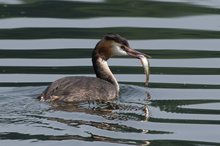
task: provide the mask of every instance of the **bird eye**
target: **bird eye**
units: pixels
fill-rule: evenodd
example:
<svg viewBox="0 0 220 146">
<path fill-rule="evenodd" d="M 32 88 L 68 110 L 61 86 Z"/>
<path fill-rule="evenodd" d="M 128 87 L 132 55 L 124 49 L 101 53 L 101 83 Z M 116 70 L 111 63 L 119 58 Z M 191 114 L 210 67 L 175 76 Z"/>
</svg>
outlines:
<svg viewBox="0 0 220 146">
<path fill-rule="evenodd" d="M 123 49 L 124 51 L 125 48 L 122 44 L 121 49 Z"/>
</svg>

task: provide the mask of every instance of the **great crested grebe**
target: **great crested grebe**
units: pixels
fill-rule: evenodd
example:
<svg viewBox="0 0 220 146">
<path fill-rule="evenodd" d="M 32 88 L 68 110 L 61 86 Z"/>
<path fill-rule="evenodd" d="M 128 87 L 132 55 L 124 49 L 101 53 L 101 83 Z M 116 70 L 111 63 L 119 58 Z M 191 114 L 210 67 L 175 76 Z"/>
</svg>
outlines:
<svg viewBox="0 0 220 146">
<path fill-rule="evenodd" d="M 108 34 L 103 37 L 96 45 L 93 51 L 92 56 L 92 60 L 94 71 L 95 71 L 96 77 L 75 76 L 67 77 L 62 78 L 55 81 L 45 89 L 45 90 L 38 98 L 43 101 L 46 100 L 53 101 L 55 100 L 67 102 L 95 101 L 106 101 L 114 99 L 119 95 L 119 85 L 116 79 L 108 66 L 107 61 L 110 57 L 115 56 L 123 56 L 128 55 L 140 59 L 145 71 L 146 77 L 146 84 L 148 83 L 149 77 L 149 63 L 146 56 L 148 56 L 129 47 L 128 41 L 124 38 L 117 34 Z"/>
</svg>

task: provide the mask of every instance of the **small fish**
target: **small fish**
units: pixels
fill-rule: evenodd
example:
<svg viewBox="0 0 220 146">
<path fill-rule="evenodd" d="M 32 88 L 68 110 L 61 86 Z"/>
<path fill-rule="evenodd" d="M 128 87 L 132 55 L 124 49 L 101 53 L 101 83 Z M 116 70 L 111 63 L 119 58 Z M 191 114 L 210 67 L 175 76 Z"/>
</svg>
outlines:
<svg viewBox="0 0 220 146">
<path fill-rule="evenodd" d="M 150 65 L 149 61 L 144 55 L 140 55 L 139 58 L 141 62 L 144 69 L 144 70 L 146 77 L 145 85 L 147 86 L 149 82 L 150 69 Z"/>
</svg>

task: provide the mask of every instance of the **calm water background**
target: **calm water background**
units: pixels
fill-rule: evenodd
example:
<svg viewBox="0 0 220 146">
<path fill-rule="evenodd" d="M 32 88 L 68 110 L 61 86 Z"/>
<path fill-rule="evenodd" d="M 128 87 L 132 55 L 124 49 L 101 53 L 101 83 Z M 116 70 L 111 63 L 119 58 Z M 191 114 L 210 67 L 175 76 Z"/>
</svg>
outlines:
<svg viewBox="0 0 220 146">
<path fill-rule="evenodd" d="M 220 0 L 108 0 L 0 0 L 0 146 L 10 146 L 15 145 L 19 146 L 38 145 L 45 146 L 52 145 L 56 146 L 61 145 L 69 146 L 74 145 L 150 145 L 154 146 L 163 145 L 171 146 L 190 145 L 220 145 L 220 18 Z M 101 36 L 107 33 L 118 33 L 129 39 L 130 45 L 135 48 L 152 56 L 151 62 L 151 73 L 149 87 L 145 87 L 143 70 L 138 60 L 126 58 L 117 58 L 109 60 L 109 65 L 119 81 L 121 86 L 121 95 L 118 100 L 111 103 L 102 104 L 94 103 L 84 103 L 79 105 L 42 103 L 36 100 L 36 96 L 42 92 L 49 83 L 61 77 L 71 75 L 79 75 L 94 76 L 90 56 L 92 49 Z"/>
</svg>

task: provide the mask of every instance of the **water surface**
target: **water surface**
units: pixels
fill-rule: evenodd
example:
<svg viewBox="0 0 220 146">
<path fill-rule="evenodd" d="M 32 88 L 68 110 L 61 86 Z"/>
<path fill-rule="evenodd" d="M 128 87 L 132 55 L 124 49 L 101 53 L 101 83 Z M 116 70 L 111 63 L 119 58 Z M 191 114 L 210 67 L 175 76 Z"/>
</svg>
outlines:
<svg viewBox="0 0 220 146">
<path fill-rule="evenodd" d="M 0 145 L 5 146 L 20 145 L 24 146 L 31 145 L 102 145 L 167 145 L 171 146 L 190 145 L 220 145 L 219 134 L 220 128 L 220 53 L 219 49 L 220 43 L 220 8 L 219 0 L 138 0 L 134 1 L 128 0 L 56 0 L 52 1 L 42 0 L 0 0 L 0 138 Z M 39 102 L 36 98 L 46 87 L 51 82 L 61 77 L 75 75 L 95 76 L 90 58 L 93 47 L 105 33 L 118 33 L 129 39 L 130 45 L 134 48 L 150 55 L 151 73 L 149 87 L 144 86 L 144 77 L 143 70 L 139 61 L 135 59 L 123 58 L 115 58 L 107 61 L 119 82 L 121 87 L 120 97 L 115 101 L 107 103 L 83 103 L 76 105 L 72 104 Z"/>
</svg>

